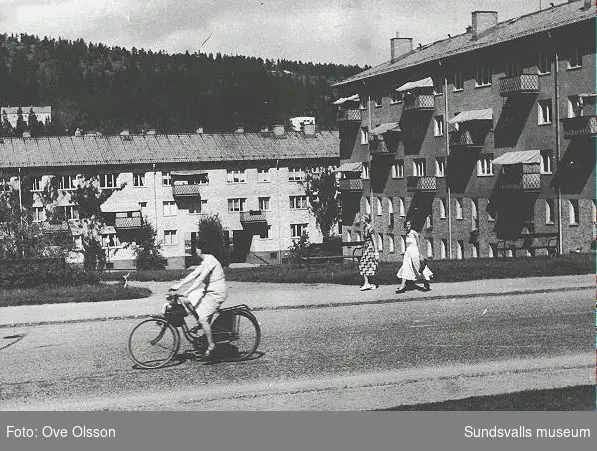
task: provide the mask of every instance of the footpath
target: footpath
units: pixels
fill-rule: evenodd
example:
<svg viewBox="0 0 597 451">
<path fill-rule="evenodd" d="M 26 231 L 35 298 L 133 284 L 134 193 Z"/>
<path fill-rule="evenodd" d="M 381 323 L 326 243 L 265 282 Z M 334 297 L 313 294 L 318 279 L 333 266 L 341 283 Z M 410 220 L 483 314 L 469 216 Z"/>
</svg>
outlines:
<svg viewBox="0 0 597 451">
<path fill-rule="evenodd" d="M 271 310 L 332 307 L 346 305 L 361 305 L 386 303 L 435 301 L 445 299 L 504 296 L 544 293 L 560 293 L 564 295 L 568 291 L 595 289 L 595 275 L 584 275 L 506 279 L 488 279 L 462 282 L 440 283 L 432 283 L 430 292 L 414 290 L 399 294 L 394 293 L 398 285 L 382 286 L 377 289 L 361 292 L 357 285 L 317 284 L 289 284 L 265 283 L 228 282 L 229 296 L 225 306 L 245 304 L 254 310 Z M 142 299 L 98 302 L 94 303 L 70 303 L 4 307 L 0 308 L 0 327 L 52 324 L 146 317 L 160 312 L 169 288 L 175 282 L 130 282 L 131 285 L 149 288 L 153 292 L 150 297 Z"/>
</svg>

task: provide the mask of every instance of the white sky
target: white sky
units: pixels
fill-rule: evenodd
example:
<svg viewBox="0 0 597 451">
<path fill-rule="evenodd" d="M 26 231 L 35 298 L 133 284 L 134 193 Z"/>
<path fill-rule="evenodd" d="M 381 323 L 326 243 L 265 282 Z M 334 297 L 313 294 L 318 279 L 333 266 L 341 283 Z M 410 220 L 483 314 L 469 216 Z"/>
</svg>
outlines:
<svg viewBox="0 0 597 451">
<path fill-rule="evenodd" d="M 547 0 L 188 0 L 0 0 L 0 32 L 33 34 L 43 37 L 83 38 L 87 42 L 101 43 L 129 48 L 135 47 L 171 52 L 198 51 L 319 62 L 378 65 L 389 58 L 389 41 L 399 30 L 401 37 L 412 37 L 415 45 L 428 43 L 464 32 L 471 21 L 471 12 L 475 10 L 497 10 L 499 21 L 538 10 L 541 2 L 544 9 L 550 5 Z M 567 0 L 553 0 L 557 5 Z"/>
</svg>

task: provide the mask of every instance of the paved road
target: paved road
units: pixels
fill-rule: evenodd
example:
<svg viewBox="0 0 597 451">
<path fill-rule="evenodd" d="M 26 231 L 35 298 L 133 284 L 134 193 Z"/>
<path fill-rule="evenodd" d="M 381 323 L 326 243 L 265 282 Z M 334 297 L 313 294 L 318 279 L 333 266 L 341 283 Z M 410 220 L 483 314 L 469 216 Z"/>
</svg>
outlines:
<svg viewBox="0 0 597 451">
<path fill-rule="evenodd" d="M 97 409 L 146 409 L 150 410 L 237 409 L 368 409 L 451 399 L 467 396 L 590 383 L 594 380 L 594 353 L 592 333 L 594 327 L 593 290 L 562 293 L 365 305 L 257 312 L 264 333 L 260 349 L 265 353 L 252 361 L 209 365 L 193 360 L 184 360 L 169 368 L 149 371 L 135 370 L 127 358 L 123 343 L 136 320 L 122 320 L 10 328 L 2 330 L 1 406 L 4 410 Z"/>
</svg>

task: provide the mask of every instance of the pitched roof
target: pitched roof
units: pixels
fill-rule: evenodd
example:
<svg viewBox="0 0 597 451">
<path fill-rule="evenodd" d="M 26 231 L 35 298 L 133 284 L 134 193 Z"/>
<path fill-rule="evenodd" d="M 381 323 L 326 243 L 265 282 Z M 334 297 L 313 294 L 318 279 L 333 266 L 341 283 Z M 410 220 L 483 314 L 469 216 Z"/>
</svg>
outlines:
<svg viewBox="0 0 597 451">
<path fill-rule="evenodd" d="M 510 41 L 541 32 L 595 18 L 595 8 L 583 9 L 584 2 L 573 2 L 562 4 L 523 16 L 501 22 L 485 32 L 475 40 L 470 33 L 466 33 L 436 42 L 411 51 L 393 63 L 389 61 L 350 77 L 334 85 L 339 86 L 366 79 L 447 57 L 468 52 L 500 43 Z"/>
<path fill-rule="evenodd" d="M 73 166 L 114 165 L 152 163 L 242 161 L 335 158 L 339 158 L 339 136 L 337 131 L 322 131 L 306 137 L 302 132 L 288 132 L 282 138 L 256 133 L 149 135 L 111 136 L 71 136 L 24 138 L 0 138 L 0 168 L 21 167 L 50 167 Z"/>
</svg>

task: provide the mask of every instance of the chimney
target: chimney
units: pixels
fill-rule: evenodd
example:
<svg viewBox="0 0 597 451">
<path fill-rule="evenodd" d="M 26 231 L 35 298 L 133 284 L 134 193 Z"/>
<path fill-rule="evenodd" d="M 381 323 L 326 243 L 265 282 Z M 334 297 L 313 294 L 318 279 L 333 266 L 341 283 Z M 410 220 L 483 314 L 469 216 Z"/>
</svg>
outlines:
<svg viewBox="0 0 597 451">
<path fill-rule="evenodd" d="M 306 137 L 311 137 L 315 136 L 315 124 L 304 124 L 303 127 L 303 132 Z"/>
<path fill-rule="evenodd" d="M 413 40 L 412 38 L 402 38 L 399 36 L 399 32 L 396 32 L 396 37 L 390 40 L 391 50 L 391 62 L 395 62 L 399 57 L 403 56 L 412 50 Z"/>
<path fill-rule="evenodd" d="M 120 132 L 120 136 L 130 136 L 130 131 L 127 129 L 125 129 Z"/>
<path fill-rule="evenodd" d="M 75 136 L 79 137 L 82 136 L 82 132 L 80 128 L 77 128 L 75 131 L 74 137 Z"/>
<path fill-rule="evenodd" d="M 276 138 L 281 138 L 285 136 L 285 129 L 284 125 L 278 124 L 274 125 L 273 126 L 273 136 Z"/>
<path fill-rule="evenodd" d="M 242 127 L 237 127 L 234 132 L 236 134 L 243 134 L 244 132 L 244 128 Z"/>
<path fill-rule="evenodd" d="M 155 135 L 157 134 L 156 129 L 148 129 L 146 133 L 148 135 Z"/>
<path fill-rule="evenodd" d="M 494 11 L 473 11 L 472 14 L 472 38 L 475 40 L 484 32 L 498 24 L 498 13 Z"/>
<path fill-rule="evenodd" d="M 203 127 L 200 127 L 196 129 L 196 133 L 199 134 L 203 134 L 204 132 L 204 131 Z"/>
</svg>

